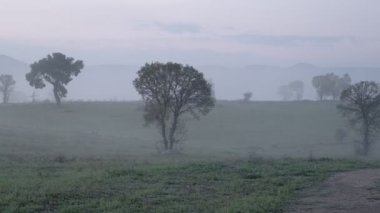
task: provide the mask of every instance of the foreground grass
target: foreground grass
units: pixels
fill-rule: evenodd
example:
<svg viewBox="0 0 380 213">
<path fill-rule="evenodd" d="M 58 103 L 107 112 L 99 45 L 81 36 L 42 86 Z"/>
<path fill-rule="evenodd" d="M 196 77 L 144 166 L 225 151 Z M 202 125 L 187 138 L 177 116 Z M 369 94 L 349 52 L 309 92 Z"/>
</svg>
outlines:
<svg viewBox="0 0 380 213">
<path fill-rule="evenodd" d="M 0 165 L 0 212 L 281 212 L 285 209 L 287 204 L 299 190 L 323 180 L 332 173 L 375 166 L 365 162 L 346 160 L 315 160 L 311 161 L 291 159 L 271 160 L 262 160 L 258 159 L 248 161 L 166 164 L 121 164 L 102 162 L 30 163 L 26 164 Z"/>
</svg>

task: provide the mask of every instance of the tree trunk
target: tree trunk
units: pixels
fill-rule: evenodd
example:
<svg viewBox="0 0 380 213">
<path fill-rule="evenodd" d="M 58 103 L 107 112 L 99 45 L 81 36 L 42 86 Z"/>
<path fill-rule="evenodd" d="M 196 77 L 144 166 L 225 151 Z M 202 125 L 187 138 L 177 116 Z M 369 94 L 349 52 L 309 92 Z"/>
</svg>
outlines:
<svg viewBox="0 0 380 213">
<path fill-rule="evenodd" d="M 3 94 L 3 104 L 6 104 L 7 102 L 7 96 L 5 92 Z"/>
<path fill-rule="evenodd" d="M 166 133 L 166 124 L 164 119 L 162 119 L 160 123 L 161 123 L 161 132 L 163 140 L 164 146 L 164 150 L 167 151 L 168 149 L 168 141 Z"/>
<path fill-rule="evenodd" d="M 319 99 L 321 102 L 323 99 L 323 95 L 320 93 L 318 93 Z"/>
<path fill-rule="evenodd" d="M 370 143 L 370 134 L 368 125 L 367 125 L 363 128 L 366 128 L 364 129 L 363 148 L 363 155 L 368 155 Z"/>
<path fill-rule="evenodd" d="M 172 150 L 175 142 L 175 133 L 177 129 L 178 121 L 178 117 L 179 117 L 178 113 L 175 113 L 173 117 L 173 120 L 172 125 L 170 130 L 169 145 L 169 149 Z"/>
<path fill-rule="evenodd" d="M 54 95 L 56 102 L 57 105 L 61 105 L 61 99 L 58 93 L 58 89 L 54 86 L 53 93 L 54 91 Z"/>
</svg>

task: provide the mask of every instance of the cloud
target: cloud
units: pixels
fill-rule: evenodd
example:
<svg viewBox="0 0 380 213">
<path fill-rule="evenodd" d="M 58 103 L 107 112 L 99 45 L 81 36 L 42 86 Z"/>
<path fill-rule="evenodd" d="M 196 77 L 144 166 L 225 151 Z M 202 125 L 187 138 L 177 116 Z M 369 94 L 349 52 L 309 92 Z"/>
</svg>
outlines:
<svg viewBox="0 0 380 213">
<path fill-rule="evenodd" d="M 347 41 L 351 41 L 356 40 L 352 37 L 348 36 L 309 36 L 287 35 L 271 35 L 249 34 L 237 34 L 239 35 L 234 35 L 222 36 L 227 40 L 241 43 L 254 44 L 268 45 L 273 46 L 300 46 L 304 45 L 329 46 L 342 42 Z"/>
<path fill-rule="evenodd" d="M 191 23 L 176 23 L 166 24 L 158 23 L 154 25 L 159 28 L 162 31 L 169 33 L 175 34 L 194 33 L 199 33 L 202 31 L 202 27 L 198 25 Z"/>
</svg>

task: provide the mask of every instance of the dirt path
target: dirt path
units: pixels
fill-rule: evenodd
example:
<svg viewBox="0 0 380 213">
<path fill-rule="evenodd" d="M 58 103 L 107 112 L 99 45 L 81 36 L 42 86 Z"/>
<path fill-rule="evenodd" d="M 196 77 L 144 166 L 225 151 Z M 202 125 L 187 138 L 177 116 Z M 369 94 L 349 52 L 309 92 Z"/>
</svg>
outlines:
<svg viewBox="0 0 380 213">
<path fill-rule="evenodd" d="M 340 173 L 330 178 L 320 186 L 306 191 L 301 194 L 301 198 L 294 203 L 289 209 L 288 212 L 303 213 L 303 212 L 322 213 L 322 212 L 335 213 L 347 212 L 352 213 L 380 213 L 380 169 L 365 169 L 367 170 L 362 170 Z"/>
</svg>

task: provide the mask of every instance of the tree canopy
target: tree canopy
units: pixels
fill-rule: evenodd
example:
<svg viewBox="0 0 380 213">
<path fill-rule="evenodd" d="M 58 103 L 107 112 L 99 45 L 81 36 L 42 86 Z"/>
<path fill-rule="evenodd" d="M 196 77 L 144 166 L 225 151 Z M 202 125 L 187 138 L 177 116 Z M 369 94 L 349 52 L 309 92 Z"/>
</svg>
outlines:
<svg viewBox="0 0 380 213">
<path fill-rule="evenodd" d="M 281 85 L 278 89 L 278 95 L 281 96 L 284 101 L 287 101 L 292 99 L 293 98 L 294 98 L 299 101 L 300 100 L 302 100 L 304 91 L 304 85 L 303 81 L 299 80 L 289 82 L 287 85 Z"/>
<path fill-rule="evenodd" d="M 174 145 L 179 142 L 181 133 L 180 117 L 187 113 L 198 119 L 202 115 L 207 114 L 214 106 L 215 99 L 212 95 L 212 87 L 211 83 L 205 80 L 203 74 L 192 67 L 187 65 L 183 65 L 176 63 L 157 63 L 145 64 L 137 73 L 138 77 L 133 82 L 137 91 L 142 97 L 145 103 L 145 113 L 144 117 L 147 124 L 156 123 L 160 128 L 165 151 L 172 151 Z"/>
<path fill-rule="evenodd" d="M 53 87 L 53 91 L 56 102 L 59 105 L 61 102 L 61 98 L 66 97 L 67 91 L 65 87 L 73 78 L 73 76 L 77 76 L 83 68 L 85 66 L 81 60 L 74 60 L 74 58 L 68 57 L 61 53 L 54 53 L 32 64 L 31 65 L 31 71 L 26 74 L 26 78 L 30 85 L 38 89 L 44 88 L 46 86 L 45 82 L 50 83 Z"/>
</svg>

